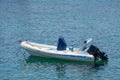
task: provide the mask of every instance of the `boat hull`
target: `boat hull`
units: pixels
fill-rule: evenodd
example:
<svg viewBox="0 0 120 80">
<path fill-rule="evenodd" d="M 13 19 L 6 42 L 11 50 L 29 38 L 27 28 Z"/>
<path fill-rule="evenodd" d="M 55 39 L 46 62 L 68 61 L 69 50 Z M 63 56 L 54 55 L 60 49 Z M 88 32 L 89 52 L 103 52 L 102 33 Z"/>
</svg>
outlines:
<svg viewBox="0 0 120 80">
<path fill-rule="evenodd" d="M 21 42 L 21 47 L 25 49 L 27 51 L 28 51 L 29 54 L 34 56 L 38 56 L 42 57 L 51 58 L 64 59 L 68 60 L 81 61 L 88 61 L 93 62 L 94 61 L 94 57 L 91 55 L 86 54 L 88 55 L 86 55 L 83 53 L 78 54 L 80 53 L 74 53 L 73 55 L 73 52 L 68 52 L 66 53 L 62 51 L 57 51 L 57 50 L 53 52 L 51 50 L 43 51 L 45 50 L 40 50 L 37 48 L 33 48 L 33 44 L 32 47 L 28 44 L 22 44 Z"/>
</svg>

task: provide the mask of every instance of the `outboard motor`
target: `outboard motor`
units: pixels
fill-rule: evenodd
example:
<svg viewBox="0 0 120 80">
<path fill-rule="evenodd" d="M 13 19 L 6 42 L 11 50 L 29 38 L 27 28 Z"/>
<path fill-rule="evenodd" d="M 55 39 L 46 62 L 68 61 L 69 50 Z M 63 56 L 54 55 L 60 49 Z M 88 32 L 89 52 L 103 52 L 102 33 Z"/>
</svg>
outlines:
<svg viewBox="0 0 120 80">
<path fill-rule="evenodd" d="M 63 37 L 61 35 L 58 40 L 57 50 L 66 50 L 67 45 Z"/>
<path fill-rule="evenodd" d="M 105 56 L 105 53 L 100 51 L 96 46 L 92 45 L 91 45 L 87 51 L 88 53 L 94 56 L 94 57 L 96 61 L 98 57 L 99 58 L 103 60 L 107 60 L 108 58 L 106 54 Z"/>
</svg>

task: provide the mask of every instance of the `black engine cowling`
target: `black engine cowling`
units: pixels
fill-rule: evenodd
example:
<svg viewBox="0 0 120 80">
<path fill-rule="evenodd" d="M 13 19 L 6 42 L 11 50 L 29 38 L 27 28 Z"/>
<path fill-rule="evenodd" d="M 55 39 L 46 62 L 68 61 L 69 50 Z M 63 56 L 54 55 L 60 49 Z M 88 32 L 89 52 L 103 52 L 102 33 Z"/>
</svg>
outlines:
<svg viewBox="0 0 120 80">
<path fill-rule="evenodd" d="M 105 53 L 105 52 L 100 51 L 96 46 L 92 45 L 91 45 L 87 51 L 88 53 L 94 56 L 95 60 L 98 58 L 99 58 L 103 60 L 107 60 L 108 58 L 108 57 Z"/>
</svg>

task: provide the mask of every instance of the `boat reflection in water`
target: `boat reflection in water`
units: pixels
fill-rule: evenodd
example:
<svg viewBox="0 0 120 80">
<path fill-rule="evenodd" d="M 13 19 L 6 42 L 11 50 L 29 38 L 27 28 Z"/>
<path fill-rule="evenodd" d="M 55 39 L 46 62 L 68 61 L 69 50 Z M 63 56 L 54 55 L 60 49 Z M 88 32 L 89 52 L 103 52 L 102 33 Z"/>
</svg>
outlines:
<svg viewBox="0 0 120 80">
<path fill-rule="evenodd" d="M 66 75 L 69 71 L 73 69 L 81 73 L 82 71 L 83 73 L 85 69 L 87 73 L 88 72 L 90 72 L 85 74 L 87 74 L 91 73 L 91 69 L 98 69 L 99 67 L 107 65 L 108 61 L 103 61 L 103 60 L 95 62 L 95 63 L 86 62 L 74 61 L 60 59 L 50 58 L 44 58 L 36 56 L 30 56 L 25 60 L 26 62 L 26 64 L 34 64 L 38 66 L 42 66 L 40 65 L 47 67 L 45 66 L 50 67 L 52 66 L 52 69 L 54 69 L 58 78 L 63 78 L 61 79 L 66 78 L 67 78 Z"/>
</svg>

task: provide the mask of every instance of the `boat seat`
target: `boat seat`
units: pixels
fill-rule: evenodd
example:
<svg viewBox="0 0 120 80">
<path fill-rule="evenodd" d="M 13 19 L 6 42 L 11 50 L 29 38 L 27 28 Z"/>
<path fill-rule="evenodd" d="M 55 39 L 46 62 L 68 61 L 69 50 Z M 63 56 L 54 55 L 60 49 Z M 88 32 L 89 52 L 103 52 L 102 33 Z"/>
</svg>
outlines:
<svg viewBox="0 0 120 80">
<path fill-rule="evenodd" d="M 57 49 L 58 50 L 66 50 L 67 45 L 63 37 L 60 36 L 58 40 Z"/>
</svg>

